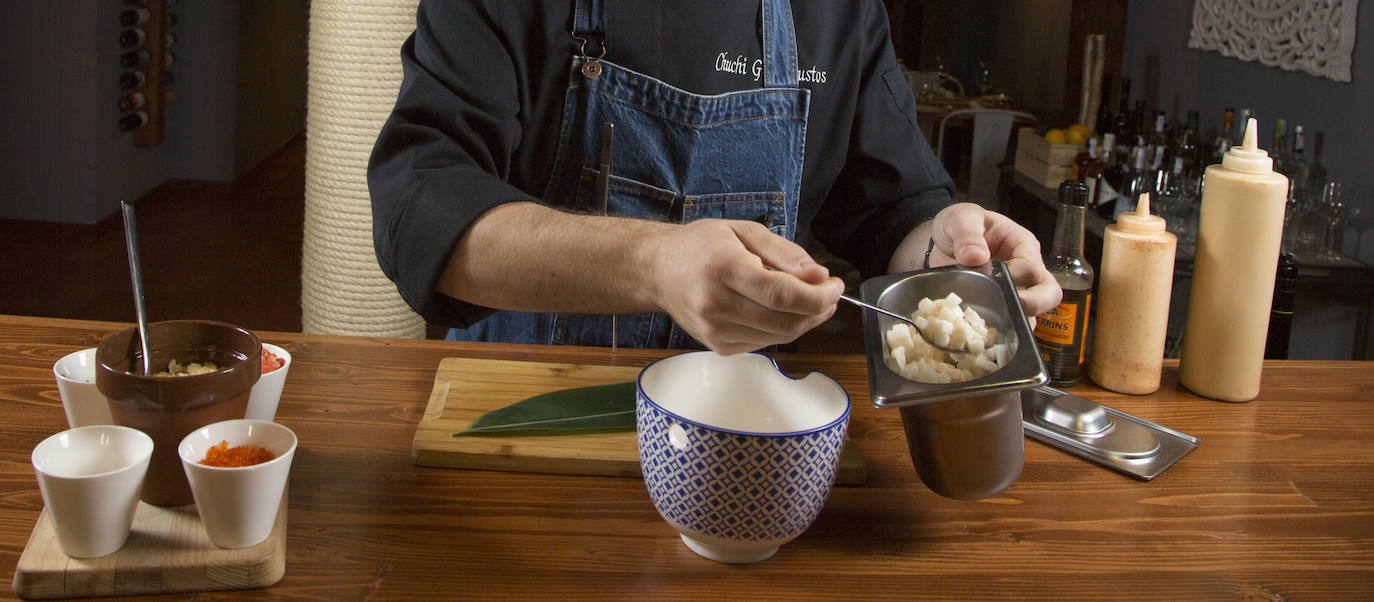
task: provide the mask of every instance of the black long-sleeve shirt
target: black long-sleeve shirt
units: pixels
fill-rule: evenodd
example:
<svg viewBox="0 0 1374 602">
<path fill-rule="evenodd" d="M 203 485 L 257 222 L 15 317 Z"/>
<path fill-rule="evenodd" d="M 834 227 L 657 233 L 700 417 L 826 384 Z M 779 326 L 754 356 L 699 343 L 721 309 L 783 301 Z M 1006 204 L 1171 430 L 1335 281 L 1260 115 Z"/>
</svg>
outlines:
<svg viewBox="0 0 1374 602">
<path fill-rule="evenodd" d="M 380 265 L 410 306 L 432 323 L 464 328 L 493 311 L 436 293 L 434 287 L 459 237 L 486 211 L 504 202 L 538 202 L 549 176 L 559 134 L 570 60 L 580 46 L 569 34 L 573 0 L 423 0 L 418 13 L 416 31 L 401 49 L 404 78 L 394 110 L 378 137 L 369 167 L 376 249 Z M 799 238 L 809 232 L 831 251 L 856 265 L 865 276 L 882 273 L 898 243 L 912 229 L 950 203 L 953 185 L 918 129 L 913 96 L 895 61 L 882 1 L 792 0 L 801 85 L 811 91 L 799 215 Z M 758 30 L 760 2 L 748 0 L 607 0 L 605 9 L 606 59 L 699 95 L 763 87 L 754 67 L 762 55 Z"/>
</svg>

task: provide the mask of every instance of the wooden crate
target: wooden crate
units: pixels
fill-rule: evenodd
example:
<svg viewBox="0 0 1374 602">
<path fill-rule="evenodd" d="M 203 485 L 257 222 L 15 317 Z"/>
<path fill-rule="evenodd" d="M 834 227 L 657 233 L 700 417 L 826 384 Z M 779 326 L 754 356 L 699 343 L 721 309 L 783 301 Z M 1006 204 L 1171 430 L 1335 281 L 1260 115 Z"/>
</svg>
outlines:
<svg viewBox="0 0 1374 602">
<path fill-rule="evenodd" d="M 1036 134 L 1033 128 L 1026 127 L 1019 130 L 1017 144 L 1018 153 L 1024 152 L 1031 158 L 1035 159 L 1042 163 L 1055 166 L 1071 167 L 1074 159 L 1079 153 L 1086 149 L 1086 145 L 1057 144 L 1048 142 L 1041 136 Z"/>
<path fill-rule="evenodd" d="M 1023 148 L 1019 148 L 1016 154 L 1014 165 L 1016 171 L 1029 177 L 1041 185 L 1056 190 L 1064 180 L 1072 179 L 1072 166 L 1050 165 L 1034 157 Z"/>
</svg>

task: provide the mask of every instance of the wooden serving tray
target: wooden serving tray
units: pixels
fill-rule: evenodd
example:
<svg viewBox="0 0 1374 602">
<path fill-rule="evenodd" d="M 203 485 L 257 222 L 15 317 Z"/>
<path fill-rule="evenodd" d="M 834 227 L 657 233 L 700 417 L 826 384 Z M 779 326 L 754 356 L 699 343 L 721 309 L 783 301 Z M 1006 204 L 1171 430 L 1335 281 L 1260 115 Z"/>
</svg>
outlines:
<svg viewBox="0 0 1374 602">
<path fill-rule="evenodd" d="M 285 493 L 272 531 L 265 541 L 253 547 L 233 550 L 218 548 L 211 543 L 194 506 L 161 507 L 139 502 L 129 539 L 119 551 L 103 557 L 91 559 L 73 559 L 62 553 L 48 510 L 44 509 L 17 564 L 13 585 L 14 593 L 23 599 L 38 599 L 202 592 L 260 588 L 276 584 L 285 574 L 285 554 L 287 498 Z"/>
<path fill-rule="evenodd" d="M 635 432 L 450 437 L 451 433 L 461 431 L 483 414 L 540 394 L 558 390 L 634 380 L 641 369 L 634 367 L 459 358 L 446 358 L 440 363 L 428 405 L 413 440 L 413 463 L 424 466 L 527 472 L 641 477 Z M 839 485 L 862 485 L 867 478 L 867 464 L 851 441 L 846 442 L 835 481 Z"/>
</svg>

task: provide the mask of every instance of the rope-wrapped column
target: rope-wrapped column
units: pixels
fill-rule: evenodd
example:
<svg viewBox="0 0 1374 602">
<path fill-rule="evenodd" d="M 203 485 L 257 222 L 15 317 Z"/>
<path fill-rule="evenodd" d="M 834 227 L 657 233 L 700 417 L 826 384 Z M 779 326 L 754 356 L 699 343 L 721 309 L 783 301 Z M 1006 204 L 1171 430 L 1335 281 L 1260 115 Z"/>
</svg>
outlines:
<svg viewBox="0 0 1374 602">
<path fill-rule="evenodd" d="M 425 322 L 402 301 L 393 283 L 383 275 L 376 259 L 372 235 L 372 216 L 366 177 L 367 162 L 377 134 L 392 109 L 402 77 L 399 55 L 400 46 L 414 29 L 417 0 L 312 0 L 310 11 L 304 243 L 302 271 L 303 331 L 313 333 L 424 338 Z"/>
</svg>

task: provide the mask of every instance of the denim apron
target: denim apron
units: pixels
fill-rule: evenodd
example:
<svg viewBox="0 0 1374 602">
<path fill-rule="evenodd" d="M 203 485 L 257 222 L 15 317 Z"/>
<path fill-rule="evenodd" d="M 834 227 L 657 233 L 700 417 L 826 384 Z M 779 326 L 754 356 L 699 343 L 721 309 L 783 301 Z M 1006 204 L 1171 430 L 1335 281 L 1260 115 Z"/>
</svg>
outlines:
<svg viewBox="0 0 1374 602">
<path fill-rule="evenodd" d="M 789 0 L 762 0 L 761 17 L 763 88 L 712 95 L 693 94 L 587 53 L 587 39 L 597 41 L 604 57 L 603 0 L 576 0 L 572 35 L 584 43 L 571 62 L 558 146 L 549 182 L 542 198 L 549 205 L 580 213 L 596 213 L 600 207 L 595 192 L 598 177 L 602 123 L 613 123 L 615 135 L 607 212 L 614 216 L 681 223 L 708 218 L 756 221 L 790 240 L 795 238 L 810 91 L 799 88 L 795 35 Z M 471 327 L 449 331 L 449 340 L 596 346 L 611 346 L 612 316 L 498 311 Z M 653 348 L 702 348 L 665 314 L 644 313 L 617 315 L 616 342 L 620 347 Z M 587 264 L 589 278 L 599 268 Z"/>
</svg>

